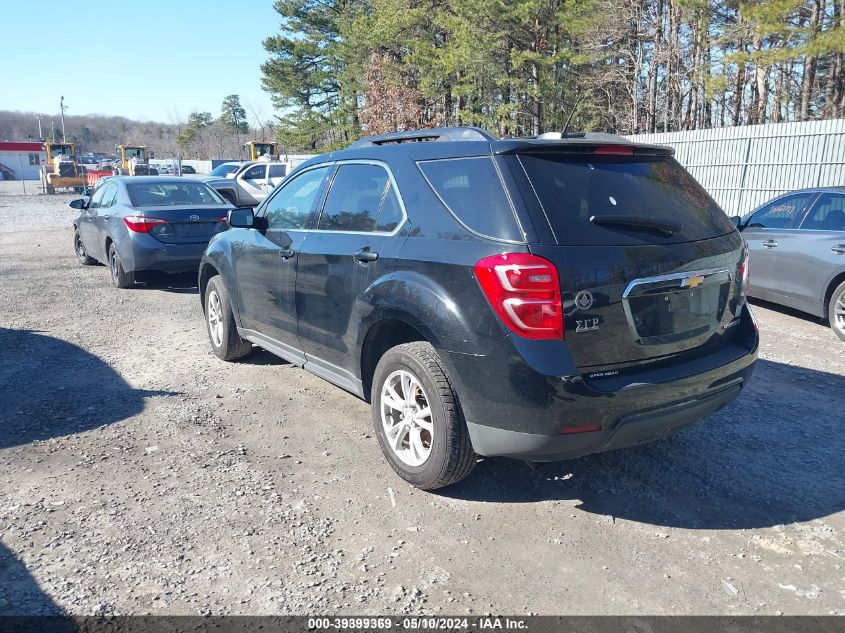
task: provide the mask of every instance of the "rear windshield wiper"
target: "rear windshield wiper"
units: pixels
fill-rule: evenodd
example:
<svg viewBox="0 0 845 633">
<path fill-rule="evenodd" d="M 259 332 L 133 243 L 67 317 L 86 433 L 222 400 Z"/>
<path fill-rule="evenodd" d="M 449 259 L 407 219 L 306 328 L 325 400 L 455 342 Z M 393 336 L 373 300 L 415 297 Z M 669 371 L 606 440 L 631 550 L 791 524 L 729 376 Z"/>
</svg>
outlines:
<svg viewBox="0 0 845 633">
<path fill-rule="evenodd" d="M 682 224 L 642 217 L 632 216 L 594 215 L 589 218 L 590 222 L 596 225 L 626 227 L 635 229 L 655 231 L 671 237 L 682 229 Z"/>
</svg>

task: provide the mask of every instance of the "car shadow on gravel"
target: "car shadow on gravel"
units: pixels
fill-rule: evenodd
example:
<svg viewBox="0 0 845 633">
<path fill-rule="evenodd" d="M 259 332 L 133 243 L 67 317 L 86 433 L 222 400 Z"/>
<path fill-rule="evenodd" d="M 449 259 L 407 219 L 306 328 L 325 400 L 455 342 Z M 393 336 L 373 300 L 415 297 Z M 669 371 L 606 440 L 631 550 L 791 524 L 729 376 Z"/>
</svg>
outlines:
<svg viewBox="0 0 845 633">
<path fill-rule="evenodd" d="M 196 272 L 170 274 L 166 273 L 152 272 L 136 273 L 136 283 L 132 290 L 161 290 L 178 294 L 194 294 L 198 293 L 198 278 Z"/>
<path fill-rule="evenodd" d="M 180 395 L 175 392 L 134 389 L 104 361 L 73 344 L 38 332 L 0 328 L 0 449 L 84 431 L 123 420 L 141 412 L 146 397 Z"/>
<path fill-rule="evenodd" d="M 31 574 L 24 564 L 6 547 L 0 542 L 0 617 L 17 616 L 56 616 L 64 614 L 62 610 L 41 588 L 38 582 Z M 13 622 L 7 620 L 3 623 L 10 627 L 6 630 L 36 630 L 35 627 L 28 627 L 34 622 Z M 65 628 L 53 628 L 58 623 L 53 622 L 50 627 L 49 631 L 72 631 L 76 630 L 68 622 Z"/>
<path fill-rule="evenodd" d="M 760 359 L 750 385 L 737 400 L 701 423 L 663 440 L 634 448 L 583 457 L 575 460 L 530 466 L 523 462 L 499 458 L 482 461 L 468 479 L 439 493 L 457 499 L 503 503 L 575 501 L 559 507 L 563 518 L 569 506 L 605 517 L 608 522 L 618 518 L 661 526 L 697 529 L 726 529 L 759 528 L 822 518 L 845 509 L 845 434 L 842 429 L 845 376 Z"/>
<path fill-rule="evenodd" d="M 748 297 L 749 303 L 754 307 L 758 307 L 777 312 L 784 315 L 821 325 L 827 325 L 826 320 L 816 316 L 779 304 L 760 299 Z"/>
<path fill-rule="evenodd" d="M 289 362 L 259 347 L 254 346 L 252 351 L 249 355 L 237 360 L 239 365 L 272 366 L 290 365 Z"/>
</svg>

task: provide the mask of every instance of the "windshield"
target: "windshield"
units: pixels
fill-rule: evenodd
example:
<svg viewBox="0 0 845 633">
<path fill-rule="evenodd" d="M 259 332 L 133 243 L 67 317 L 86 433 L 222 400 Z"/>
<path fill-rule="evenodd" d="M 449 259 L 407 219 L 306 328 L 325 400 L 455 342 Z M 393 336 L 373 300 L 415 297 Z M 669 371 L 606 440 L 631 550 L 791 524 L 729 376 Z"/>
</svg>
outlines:
<svg viewBox="0 0 845 633">
<path fill-rule="evenodd" d="M 239 164 L 221 164 L 214 168 L 208 175 L 218 177 L 223 177 L 229 174 L 235 172 L 239 168 Z"/>
<path fill-rule="evenodd" d="M 266 155 L 270 155 L 274 153 L 272 144 L 268 143 L 254 143 L 255 155 L 258 157 Z"/>
<path fill-rule="evenodd" d="M 51 157 L 54 158 L 61 156 L 72 157 L 71 147 L 68 145 L 61 145 L 57 146 L 53 145 L 55 146 L 51 146 Z"/>
<path fill-rule="evenodd" d="M 125 150 L 126 159 L 129 160 L 133 158 L 137 158 L 139 162 L 145 162 L 145 149 L 138 147 L 126 147 Z"/>
<path fill-rule="evenodd" d="M 656 240 L 660 243 L 693 241 L 728 234 L 735 229 L 727 216 L 698 183 L 673 158 L 648 156 L 613 156 L 550 154 L 520 154 L 519 159 L 545 212 L 558 244 L 575 245 L 605 245 L 641 243 L 645 240 Z M 650 236 L 637 226 L 642 220 L 681 226 L 670 236 Z M 599 220 L 613 220 L 609 222 L 591 222 L 594 216 Z"/>
<path fill-rule="evenodd" d="M 203 183 L 189 182 L 166 182 L 162 183 L 133 183 L 125 185 L 133 207 L 194 205 L 211 206 L 225 205 L 229 204 L 212 189 Z"/>
</svg>

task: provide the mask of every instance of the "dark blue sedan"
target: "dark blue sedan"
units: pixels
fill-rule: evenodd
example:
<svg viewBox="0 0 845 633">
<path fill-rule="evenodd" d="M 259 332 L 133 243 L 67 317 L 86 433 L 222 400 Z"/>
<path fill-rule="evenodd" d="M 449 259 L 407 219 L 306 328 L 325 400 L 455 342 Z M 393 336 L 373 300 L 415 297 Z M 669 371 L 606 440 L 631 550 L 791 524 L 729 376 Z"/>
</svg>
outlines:
<svg viewBox="0 0 845 633">
<path fill-rule="evenodd" d="M 131 287 L 135 282 L 135 273 L 141 271 L 183 272 L 196 270 L 206 246 L 213 235 L 226 229 L 226 214 L 233 206 L 204 183 L 172 177 L 113 177 L 99 185 L 90 197 L 73 200 L 69 206 L 80 211 L 73 223 L 75 252 L 83 265 L 100 262 L 109 266 L 113 284 L 121 289 Z"/>
</svg>

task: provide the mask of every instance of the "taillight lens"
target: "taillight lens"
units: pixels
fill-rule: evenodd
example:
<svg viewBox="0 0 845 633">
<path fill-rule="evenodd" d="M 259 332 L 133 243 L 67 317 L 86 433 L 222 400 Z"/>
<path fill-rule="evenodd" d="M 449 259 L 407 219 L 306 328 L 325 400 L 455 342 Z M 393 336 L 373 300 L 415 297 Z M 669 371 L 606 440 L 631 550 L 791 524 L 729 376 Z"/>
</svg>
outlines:
<svg viewBox="0 0 845 633">
<path fill-rule="evenodd" d="M 124 216 L 123 219 L 128 228 L 133 232 L 144 233 L 148 233 L 156 226 L 167 223 L 167 220 L 161 219 L 138 216 Z"/>
<path fill-rule="evenodd" d="M 475 264 L 475 273 L 482 290 L 498 315 L 509 329 L 521 336 L 532 339 L 562 339 L 564 335 L 560 285 L 557 269 L 550 261 L 535 255 L 524 253 L 512 253 L 484 258 Z"/>
<path fill-rule="evenodd" d="M 742 296 L 746 296 L 749 279 L 749 263 L 750 255 L 747 243 L 743 248 L 743 255 L 737 270 L 737 278 Z"/>
</svg>

